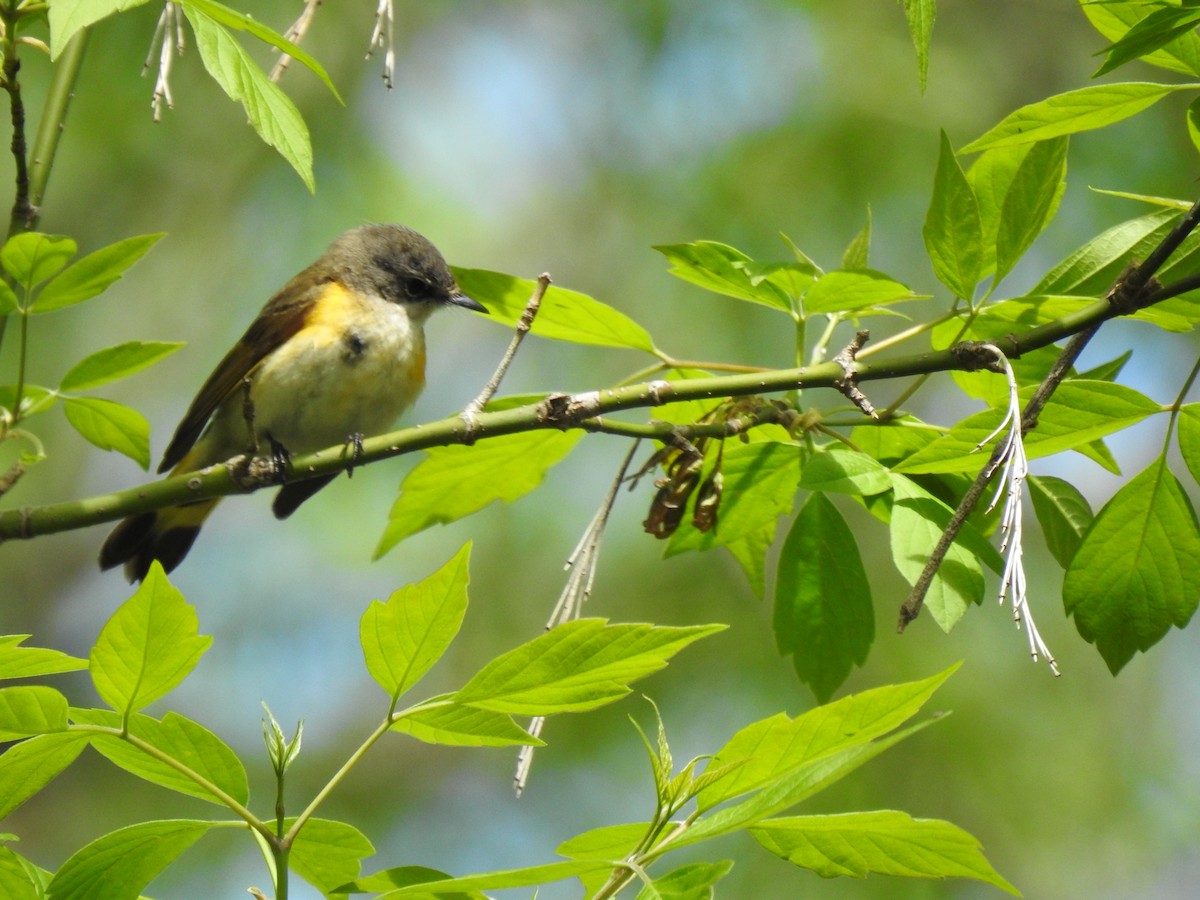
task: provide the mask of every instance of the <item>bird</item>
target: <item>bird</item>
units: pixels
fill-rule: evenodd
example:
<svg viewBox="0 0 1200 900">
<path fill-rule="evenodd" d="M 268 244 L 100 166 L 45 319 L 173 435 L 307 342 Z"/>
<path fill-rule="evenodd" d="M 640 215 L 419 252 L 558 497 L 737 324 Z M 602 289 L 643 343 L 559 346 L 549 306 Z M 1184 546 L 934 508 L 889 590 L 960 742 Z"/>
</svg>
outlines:
<svg viewBox="0 0 1200 900">
<path fill-rule="evenodd" d="M 461 291 L 441 254 L 427 238 L 400 224 L 367 224 L 341 234 L 321 257 L 293 278 L 268 301 L 240 339 L 216 366 L 186 411 L 164 453 L 158 472 L 175 474 L 197 470 L 244 454 L 261 455 L 265 448 L 283 473 L 289 457 L 344 443 L 361 448 L 362 436 L 384 432 L 416 399 L 424 385 L 425 355 L 424 323 L 434 310 L 454 306 L 485 313 L 487 308 Z M 98 560 L 103 571 L 122 565 L 130 583 L 144 579 L 155 559 L 169 573 L 183 561 L 219 497 L 135 514 L 120 521 L 102 545 Z M 284 483 L 273 502 L 274 516 L 283 520 L 335 477 L 337 473 Z"/>
</svg>

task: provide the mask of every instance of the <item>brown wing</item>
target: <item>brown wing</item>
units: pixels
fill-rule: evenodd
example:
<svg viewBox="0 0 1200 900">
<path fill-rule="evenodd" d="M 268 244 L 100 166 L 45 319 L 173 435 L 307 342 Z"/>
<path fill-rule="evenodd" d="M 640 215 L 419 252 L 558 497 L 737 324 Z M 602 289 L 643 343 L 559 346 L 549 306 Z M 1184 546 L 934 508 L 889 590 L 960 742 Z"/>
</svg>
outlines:
<svg viewBox="0 0 1200 900">
<path fill-rule="evenodd" d="M 229 395 L 239 388 L 245 378 L 263 358 L 280 346 L 304 326 L 306 316 L 329 273 L 318 271 L 315 264 L 296 277 L 269 301 L 241 338 L 211 373 L 186 412 L 164 454 L 158 472 L 163 473 L 175 466 L 183 458 L 199 437 L 214 412 Z"/>
</svg>

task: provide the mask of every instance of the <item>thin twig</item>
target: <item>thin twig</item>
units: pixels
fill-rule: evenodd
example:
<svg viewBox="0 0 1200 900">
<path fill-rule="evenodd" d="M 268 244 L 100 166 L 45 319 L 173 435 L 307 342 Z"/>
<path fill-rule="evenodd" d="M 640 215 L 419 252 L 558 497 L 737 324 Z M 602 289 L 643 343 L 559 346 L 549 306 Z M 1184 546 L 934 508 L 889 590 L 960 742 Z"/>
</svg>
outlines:
<svg viewBox="0 0 1200 900">
<path fill-rule="evenodd" d="M 299 45 L 310 28 L 317 8 L 322 4 L 322 0 L 306 0 L 305 8 L 292 26 L 284 33 L 284 37 L 293 44 Z M 272 82 L 278 83 L 285 73 L 293 58 L 289 55 L 283 53 L 272 69 L 269 77 Z"/>
<path fill-rule="evenodd" d="M 636 439 L 631 445 L 605 498 L 564 566 L 571 572 L 545 627 L 546 631 L 560 624 L 580 618 L 584 604 L 590 596 L 598 563 L 600 547 L 609 516 L 640 442 Z M 519 797 L 527 785 L 535 748 L 531 745 L 523 745 L 519 751 L 514 781 L 515 794 Z M 545 716 L 538 716 L 531 720 L 527 730 L 533 737 L 539 737 L 545 723 Z"/>
<path fill-rule="evenodd" d="M 865 394 L 858 388 L 855 372 L 856 357 L 869 338 L 869 330 L 863 329 L 856 332 L 854 339 L 834 357 L 834 361 L 844 370 L 844 376 L 835 385 L 849 400 L 865 414 L 873 418 L 878 418 L 877 412 Z"/>
<path fill-rule="evenodd" d="M 552 282 L 548 272 L 538 276 L 534 291 L 521 316 L 510 344 L 495 371 L 478 396 L 467 405 L 460 415 L 469 427 L 473 427 L 480 413 L 495 394 L 525 337 L 529 333 L 547 289 Z"/>
</svg>

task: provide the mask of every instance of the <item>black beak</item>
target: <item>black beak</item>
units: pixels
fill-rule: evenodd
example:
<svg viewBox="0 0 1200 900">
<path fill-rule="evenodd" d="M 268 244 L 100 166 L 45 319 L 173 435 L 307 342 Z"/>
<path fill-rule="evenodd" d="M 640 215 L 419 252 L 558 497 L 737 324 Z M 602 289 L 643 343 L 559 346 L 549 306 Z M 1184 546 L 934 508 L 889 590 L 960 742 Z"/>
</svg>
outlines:
<svg viewBox="0 0 1200 900">
<path fill-rule="evenodd" d="M 453 305 L 457 306 L 481 313 L 487 314 L 489 310 L 481 304 L 468 296 L 456 287 L 447 297 L 447 302 Z"/>
</svg>

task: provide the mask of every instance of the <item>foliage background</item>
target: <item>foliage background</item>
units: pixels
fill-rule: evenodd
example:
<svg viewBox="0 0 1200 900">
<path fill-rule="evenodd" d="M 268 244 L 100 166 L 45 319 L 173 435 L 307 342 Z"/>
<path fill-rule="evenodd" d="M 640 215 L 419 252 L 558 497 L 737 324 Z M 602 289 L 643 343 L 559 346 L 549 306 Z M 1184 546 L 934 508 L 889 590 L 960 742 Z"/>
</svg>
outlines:
<svg viewBox="0 0 1200 900">
<path fill-rule="evenodd" d="M 764 312 L 705 294 L 670 277 L 651 244 L 707 238 L 729 242 L 762 259 L 782 254 L 781 230 L 821 263 L 834 263 L 872 206 L 875 265 L 922 291 L 934 285 L 919 241 L 941 127 L 960 145 L 1019 105 L 1084 84 L 1104 43 L 1073 3 L 942 4 L 924 96 L 900 7 L 891 1 L 665 0 L 400 3 L 396 90 L 381 87 L 378 61 L 361 62 L 375 4 L 359 0 L 323 6 L 305 47 L 326 65 L 348 103 L 341 108 L 309 73 L 294 65 L 283 83 L 313 128 L 318 192 L 312 197 L 203 74 L 193 47 L 174 68 L 175 109 L 157 126 L 149 118 L 150 79 L 138 78 L 157 10 L 147 6 L 96 27 L 45 207 L 42 230 L 71 232 L 85 252 L 131 234 L 165 230 L 170 237 L 99 302 L 35 322 L 32 380 L 50 383 L 86 352 L 126 339 L 190 340 L 190 347 L 113 394 L 148 415 L 159 454 L 191 393 L 269 295 L 343 230 L 365 221 L 402 221 L 431 237 L 453 263 L 533 276 L 542 270 L 635 316 L 675 356 L 784 365 L 791 348 Z M 1007 613 L 985 603 L 946 638 L 925 618 L 900 639 L 890 627 L 905 587 L 887 560 L 882 527 L 847 507 L 853 525 L 879 535 L 880 557 L 866 560 L 877 596 L 877 638 L 869 661 L 842 693 L 932 673 L 963 657 L 968 663 L 937 696 L 955 715 L 819 796 L 820 812 L 889 807 L 953 821 L 979 837 L 991 862 L 1028 896 L 1183 897 L 1199 879 L 1200 796 L 1198 631 L 1175 632 L 1115 679 L 1060 614 L 1058 568 L 1048 556 L 1030 559 L 1040 626 L 1066 675 L 1030 664 Z M 173 701 L 244 753 L 258 750 L 261 699 L 284 721 L 305 718 L 304 753 L 292 779 L 317 785 L 382 707 L 361 667 L 356 622 L 367 602 L 433 570 L 468 537 L 475 540 L 471 610 L 440 676 L 446 688 L 541 628 L 564 578 L 560 567 L 603 494 L 624 449 L 614 438 L 591 437 L 528 499 L 410 539 L 378 563 L 366 564 L 407 461 L 373 466 L 323 492 L 284 526 L 271 519 L 267 494 L 225 502 L 173 581 L 197 607 L 215 646 Z M 362 827 L 387 859 L 463 872 L 545 862 L 560 838 L 604 823 L 636 820 L 651 811 L 650 777 L 628 714 L 648 721 L 649 707 L 634 698 L 595 714 L 550 723 L 528 793 L 517 802 L 509 790 L 513 753 L 432 748 L 389 739 L 333 798 L 325 813 Z M 639 532 L 649 495 L 646 485 L 618 502 L 589 613 L 629 621 L 733 623 L 731 630 L 690 650 L 644 687 L 662 708 L 677 760 L 715 749 L 739 726 L 782 709 L 795 714 L 813 703 L 771 643 L 769 603 L 754 598 L 732 560 L 718 553 L 660 560 L 661 547 Z M 1044 269 L 1089 236 L 1142 210 L 1088 191 L 1088 185 L 1191 198 L 1197 172 L 1178 97 L 1126 123 L 1074 139 L 1062 213 L 1034 249 Z M 0 548 L 0 629 L 81 654 L 129 588 L 94 568 L 102 528 Z M 88 755 L 12 819 L 26 855 L 51 868 L 95 835 L 148 817 L 210 813 L 208 806 L 146 786 Z M 729 897 L 981 896 L 993 889 L 969 883 L 824 882 L 767 855 L 744 836 L 721 847 L 738 864 L 721 888 Z M 445 314 L 431 324 L 429 389 L 409 421 L 451 413 L 477 392 L 509 336 L 464 314 Z M 147 478 L 123 457 L 97 454 L 49 416 L 38 421 L 54 457 L 25 478 L 12 501 L 33 504 L 124 487 Z M 579 390 L 611 383 L 645 362 L 631 354 L 529 341 L 505 390 Z M 1143 326 L 1107 325 L 1082 368 L 1135 345 L 1127 381 L 1158 400 L 1169 400 L 1194 348 Z M 234 896 L 267 879 L 246 838 L 215 832 L 190 852 L 206 856 L 202 882 L 180 867 L 152 886 L 155 896 Z M 1078 455 L 1033 464 L 1035 473 L 1069 474 L 1098 508 L 1118 481 Z M 1111 442 L 1125 471 L 1137 471 L 1157 449 L 1158 422 Z M 972 408 L 942 376 L 912 406 L 936 421 Z M 22 72 L 29 110 L 37 110 L 50 66 L 30 53 Z M 272 0 L 252 12 L 282 30 L 300 6 Z M 269 804 L 269 765 L 251 772 L 259 808 Z M 67 690 L 90 692 L 85 675 Z"/>
</svg>

